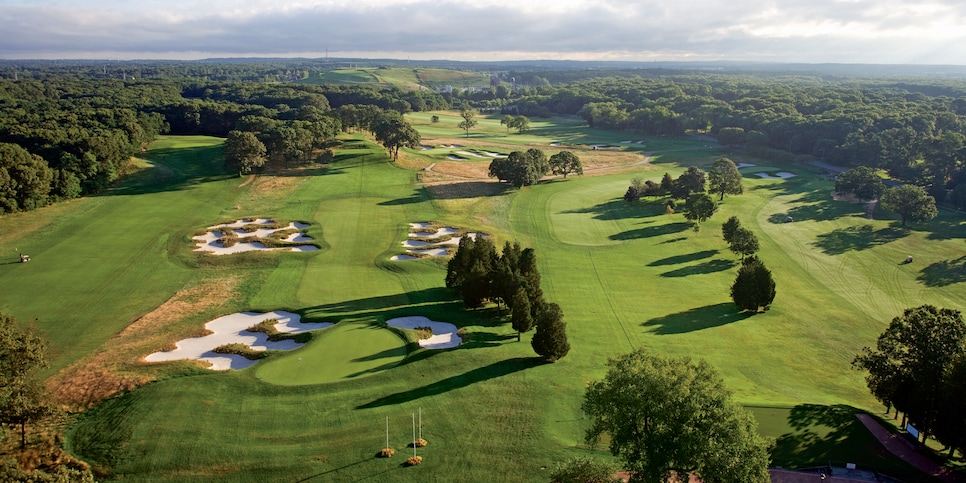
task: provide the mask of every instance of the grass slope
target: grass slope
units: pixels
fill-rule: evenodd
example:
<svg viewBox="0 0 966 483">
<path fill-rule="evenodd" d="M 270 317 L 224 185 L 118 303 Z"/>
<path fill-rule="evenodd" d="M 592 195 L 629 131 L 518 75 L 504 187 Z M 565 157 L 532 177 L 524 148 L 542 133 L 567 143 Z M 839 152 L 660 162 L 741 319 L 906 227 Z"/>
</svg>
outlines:
<svg viewBox="0 0 966 483">
<path fill-rule="evenodd" d="M 740 401 L 756 406 L 878 408 L 849 362 L 862 346 L 869 345 L 901 308 L 927 303 L 962 309 L 966 306 L 966 281 L 947 268 L 962 256 L 963 221 L 946 213 L 935 222 L 904 230 L 886 213 L 867 220 L 860 206 L 830 200 L 831 183 L 802 167 L 738 158 L 801 174 L 789 180 L 745 178 L 745 195 L 727 197 L 719 212 L 697 232 L 689 230 L 681 214 L 666 215 L 660 201 L 625 204 L 620 198 L 632 176 L 658 180 L 665 170 L 678 174 L 686 163 L 709 164 L 715 155 L 699 141 L 646 141 L 669 150 L 626 173 L 550 181 L 530 188 L 480 196 L 469 193 L 434 199 L 414 184 L 416 173 L 387 162 L 383 150 L 349 139 L 331 167 L 287 185 L 272 195 L 237 188 L 239 180 L 195 173 L 181 181 L 128 188 L 141 194 L 121 197 L 113 211 L 96 211 L 98 198 L 51 217 L 51 225 L 66 243 L 94 235 L 92 245 L 107 246 L 95 231 L 74 233 L 59 225 L 74 219 L 75 228 L 126 217 L 152 205 L 139 198 L 173 193 L 165 209 L 157 208 L 160 225 L 184 235 L 155 249 L 150 238 L 126 242 L 124 251 L 105 261 L 117 271 L 163 264 L 170 287 L 202 274 L 240 274 L 250 280 L 237 305 L 250 310 L 292 309 L 311 319 L 375 325 L 395 316 L 422 315 L 466 328 L 469 340 L 459 349 L 441 351 L 415 350 L 397 366 L 335 383 L 295 386 L 270 385 L 258 377 L 299 359 L 321 361 L 333 355 L 323 336 L 304 348 L 269 361 L 270 365 L 229 374 L 176 368 L 168 378 L 110 400 L 83 414 L 67 436 L 70 449 L 116 477 L 132 481 L 335 481 L 380 480 L 533 481 L 546 479 L 545 465 L 588 451 L 580 446 L 587 421 L 578 411 L 585 383 L 604 374 L 606 358 L 643 346 L 660 353 L 706 358 L 720 370 Z M 491 233 L 499 245 L 508 238 L 536 248 L 547 299 L 563 306 L 573 350 L 557 364 L 541 364 L 506 324 L 494 323 L 492 308 L 468 312 L 442 285 L 444 272 L 441 261 L 389 262 L 411 222 L 432 220 Z M 185 238 L 191 230 L 230 215 L 239 204 L 244 212 L 308 221 L 328 249 L 316 254 L 229 259 L 214 262 L 189 254 Z M 762 258 L 775 275 L 779 294 L 770 312 L 751 316 L 736 314 L 727 294 L 739 262 L 720 238 L 720 224 L 733 214 L 760 236 Z M 425 464 L 412 468 L 400 467 L 410 436 L 410 416 L 422 407 Z M 776 451 L 776 459 L 807 465 L 814 459 L 861 452 L 799 443 L 793 449 Z M 566 138 L 589 141 L 575 120 L 564 120 L 531 137 L 537 146 Z M 791 409 L 785 414 L 760 412 L 764 433 L 782 436 L 796 420 Z M 146 308 L 159 288 L 156 282 L 126 289 Z M 86 327 L 74 334 L 95 348 L 111 331 Z M 396 459 L 373 458 L 384 443 L 387 415 Z M 167 158 L 175 177 L 194 165 Z M 275 374 L 274 380 L 312 382 L 298 374 Z M 440 139 L 457 139 L 460 131 L 438 127 Z M 825 431 L 820 420 L 794 430 Z M 115 263 L 135 261 L 139 249 L 144 260 L 129 269 Z M 345 373 L 348 368 L 323 374 L 326 381 Z M 916 255 L 916 264 L 899 265 L 909 253 Z"/>
</svg>

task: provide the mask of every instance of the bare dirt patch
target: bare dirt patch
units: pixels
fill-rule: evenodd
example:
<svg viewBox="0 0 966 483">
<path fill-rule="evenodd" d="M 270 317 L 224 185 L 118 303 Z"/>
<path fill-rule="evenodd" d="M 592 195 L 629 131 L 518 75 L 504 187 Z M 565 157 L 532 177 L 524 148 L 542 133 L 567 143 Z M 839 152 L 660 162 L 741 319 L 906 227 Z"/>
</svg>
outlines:
<svg viewBox="0 0 966 483">
<path fill-rule="evenodd" d="M 236 277 L 206 280 L 199 284 L 182 289 L 161 305 L 138 319 L 104 344 L 99 352 L 62 370 L 47 380 L 47 385 L 58 403 L 76 409 L 87 408 L 119 392 L 135 388 L 153 380 L 153 376 L 138 370 L 142 366 L 139 361 L 146 354 L 160 348 L 173 346 L 174 341 L 188 337 L 204 335 L 204 329 L 196 324 L 178 324 L 196 315 L 220 307 L 225 307 L 237 294 L 236 289 L 242 278 Z"/>
<path fill-rule="evenodd" d="M 239 187 L 243 187 L 248 185 L 252 183 L 255 179 L 256 175 L 254 174 L 250 174 L 246 180 L 242 183 L 237 186 Z"/>
</svg>

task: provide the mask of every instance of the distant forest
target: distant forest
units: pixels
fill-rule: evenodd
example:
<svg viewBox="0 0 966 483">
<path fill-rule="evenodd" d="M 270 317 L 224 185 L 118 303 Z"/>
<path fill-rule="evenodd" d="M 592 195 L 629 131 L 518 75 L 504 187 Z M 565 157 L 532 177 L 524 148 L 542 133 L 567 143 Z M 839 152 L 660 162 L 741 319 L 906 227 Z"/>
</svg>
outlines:
<svg viewBox="0 0 966 483">
<path fill-rule="evenodd" d="M 226 136 L 232 131 L 257 131 L 269 151 L 269 160 L 307 162 L 342 130 L 367 127 L 354 116 L 361 111 L 421 111 L 468 107 L 530 116 L 577 115 L 596 128 L 653 136 L 712 135 L 724 144 L 761 156 L 791 161 L 823 160 L 846 167 L 861 165 L 887 171 L 892 178 L 926 188 L 939 202 L 966 208 L 966 79 L 947 76 L 916 77 L 844 75 L 841 69 L 818 73 L 741 70 L 727 73 L 684 68 L 609 68 L 556 70 L 515 64 L 489 65 L 493 86 L 484 89 L 410 90 L 380 86 L 319 86 L 297 83 L 331 64 L 305 60 L 227 60 L 216 62 L 0 61 L 0 212 L 20 211 L 103 190 L 116 181 L 131 160 L 160 133 Z"/>
</svg>

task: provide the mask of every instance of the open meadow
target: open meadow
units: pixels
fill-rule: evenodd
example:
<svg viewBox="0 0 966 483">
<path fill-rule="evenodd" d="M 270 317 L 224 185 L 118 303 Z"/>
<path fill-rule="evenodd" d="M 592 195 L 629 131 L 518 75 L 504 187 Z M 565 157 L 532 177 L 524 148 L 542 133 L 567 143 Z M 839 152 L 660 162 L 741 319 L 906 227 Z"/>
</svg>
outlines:
<svg viewBox="0 0 966 483">
<path fill-rule="evenodd" d="M 410 119 L 422 134 L 424 149 L 406 150 L 393 165 L 382 148 L 359 135 L 345 135 L 332 162 L 247 179 L 223 175 L 219 138 L 166 137 L 154 143 L 131 178 L 105 194 L 1 218 L 0 311 L 34 325 L 50 341 L 52 365 L 46 373 L 60 398 L 83 409 L 66 433 L 66 449 L 90 463 L 102 477 L 136 481 L 547 481 L 547 467 L 577 454 L 608 458 L 606 451 L 584 447 L 583 434 L 590 421 L 579 411 L 585 384 L 604 375 L 606 359 L 643 346 L 657 353 L 705 358 L 720 371 L 737 399 L 755 413 L 762 433 L 778 439 L 772 464 L 795 468 L 845 460 L 876 467 L 907 481 L 929 481 L 912 469 L 874 450 L 876 443 L 848 416 L 857 410 L 882 413 L 850 360 L 906 308 L 926 304 L 966 310 L 966 221 L 946 211 L 930 222 L 901 228 L 895 216 L 879 209 L 870 220 L 861 205 L 831 199 L 832 181 L 815 167 L 746 157 L 703 139 L 640 138 L 589 129 L 575 117 L 533 121 L 529 133 L 507 132 L 499 117 L 478 115 L 479 126 L 464 135 L 455 112 L 413 114 Z M 535 357 L 526 333 L 521 343 L 494 306 L 469 312 L 444 285 L 445 258 L 395 261 L 412 223 L 430 221 L 491 235 L 499 248 L 508 240 L 535 248 L 545 297 L 563 308 L 571 350 L 567 357 L 551 365 Z M 141 358 L 201 332 L 205 322 L 236 311 L 298 312 L 305 321 L 335 323 L 296 351 L 272 354 L 247 370 L 215 372 L 191 362 L 143 363 Z M 695 164 L 705 169 L 721 155 L 758 166 L 742 168 L 745 194 L 726 197 L 712 218 L 693 231 L 680 213 L 666 214 L 662 200 L 622 201 L 632 177 L 656 180 Z M 321 249 L 310 253 L 258 252 L 218 256 L 193 251 L 192 237 L 213 224 L 258 217 L 302 222 Z M 735 214 L 761 241 L 759 256 L 773 273 L 779 294 L 769 312 L 739 315 L 728 294 L 740 261 L 721 238 L 721 223 Z M 585 175 L 556 178 L 517 191 L 485 177 L 491 155 L 529 148 L 575 151 L 584 163 Z M 454 349 L 420 349 L 412 333 L 383 327 L 387 319 L 420 315 L 465 329 L 464 344 Z M 403 467 L 412 437 L 412 414 L 422 411 L 423 465 Z M 386 442 L 386 417 L 395 458 L 375 458 Z M 761 178 L 756 173 L 795 173 L 791 178 Z M 95 404 L 104 394 L 145 384 Z M 34 258 L 28 265 L 15 263 L 18 251 Z"/>
</svg>

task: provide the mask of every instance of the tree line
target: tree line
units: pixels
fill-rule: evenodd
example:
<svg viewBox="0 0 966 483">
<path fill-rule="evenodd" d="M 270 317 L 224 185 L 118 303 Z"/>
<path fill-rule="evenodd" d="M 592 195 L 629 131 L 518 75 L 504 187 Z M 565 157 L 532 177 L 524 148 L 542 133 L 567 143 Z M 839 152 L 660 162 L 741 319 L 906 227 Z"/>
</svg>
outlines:
<svg viewBox="0 0 966 483">
<path fill-rule="evenodd" d="M 568 354 L 570 347 L 567 337 L 563 311 L 558 304 L 545 301 L 540 284 L 540 275 L 537 268 L 535 251 L 531 248 L 522 249 L 518 243 L 506 242 L 500 255 L 489 238 L 481 236 L 473 237 L 465 236 L 460 239 L 457 251 L 447 265 L 445 285 L 460 294 L 465 306 L 471 309 L 479 308 L 489 301 L 508 308 L 512 327 L 517 333 L 518 342 L 524 333 L 536 328 L 531 344 L 537 354 L 549 361 L 556 361 Z"/>
</svg>

